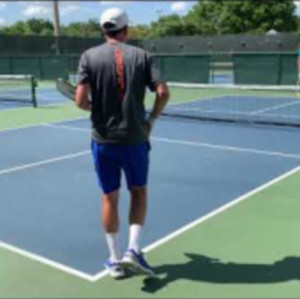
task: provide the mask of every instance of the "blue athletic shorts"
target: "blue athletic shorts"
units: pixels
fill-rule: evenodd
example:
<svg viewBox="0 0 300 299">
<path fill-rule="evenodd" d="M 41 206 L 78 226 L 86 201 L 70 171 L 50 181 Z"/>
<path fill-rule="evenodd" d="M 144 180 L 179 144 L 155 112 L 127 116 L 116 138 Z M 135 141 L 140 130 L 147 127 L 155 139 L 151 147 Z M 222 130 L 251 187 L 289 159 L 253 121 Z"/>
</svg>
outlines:
<svg viewBox="0 0 300 299">
<path fill-rule="evenodd" d="M 149 142 L 136 145 L 134 145 L 99 144 L 93 140 L 91 146 L 96 171 L 98 178 L 99 185 L 105 194 L 108 194 L 119 189 L 121 182 L 121 172 L 124 171 L 128 189 L 130 190 L 134 187 L 139 187 L 147 185 L 148 172 L 149 166 L 149 156 L 150 146 Z"/>
</svg>

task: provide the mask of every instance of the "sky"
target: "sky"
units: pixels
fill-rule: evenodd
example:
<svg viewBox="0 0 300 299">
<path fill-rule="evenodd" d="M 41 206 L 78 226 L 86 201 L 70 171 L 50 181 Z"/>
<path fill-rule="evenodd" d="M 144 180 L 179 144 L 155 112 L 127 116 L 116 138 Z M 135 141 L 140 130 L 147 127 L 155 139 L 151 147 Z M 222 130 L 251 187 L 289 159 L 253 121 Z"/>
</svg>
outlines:
<svg viewBox="0 0 300 299">
<path fill-rule="evenodd" d="M 159 16 L 164 15 L 174 14 L 184 15 L 198 2 L 194 1 L 131 1 L 124 0 L 122 1 L 60 1 L 60 16 L 61 24 L 65 25 L 77 21 L 85 21 L 91 18 L 99 19 L 100 14 L 107 8 L 119 6 L 124 8 L 127 12 L 133 25 L 140 24 L 148 24 L 153 21 L 157 20 Z M 0 0 L 0 26 L 9 25 L 17 21 L 32 18 L 42 18 L 52 20 L 52 5 L 51 1 L 6 1 Z M 297 15 L 300 15 L 300 1 L 293 1 L 297 6 Z"/>
<path fill-rule="evenodd" d="M 99 19 L 101 12 L 110 7 L 121 7 L 126 10 L 133 25 L 134 24 L 148 24 L 153 21 L 157 20 L 160 15 L 168 15 L 174 13 L 181 15 L 186 14 L 197 1 L 179 1 L 175 2 L 169 1 L 125 1 L 60 1 L 60 18 L 61 24 L 65 25 L 77 21 L 85 21 L 91 18 Z M 17 21 L 32 18 L 42 18 L 52 20 L 52 5 L 51 1 L 0 1 L 0 26 L 9 25 Z"/>
</svg>

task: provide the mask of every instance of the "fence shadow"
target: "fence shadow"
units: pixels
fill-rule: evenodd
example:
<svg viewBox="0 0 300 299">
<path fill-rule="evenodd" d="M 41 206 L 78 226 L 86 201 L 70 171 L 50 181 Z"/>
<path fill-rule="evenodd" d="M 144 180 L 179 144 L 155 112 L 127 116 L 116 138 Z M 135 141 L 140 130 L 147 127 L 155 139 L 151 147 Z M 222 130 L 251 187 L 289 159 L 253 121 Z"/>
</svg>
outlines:
<svg viewBox="0 0 300 299">
<path fill-rule="evenodd" d="M 159 266 L 153 269 L 157 275 L 165 275 L 164 278 L 155 277 L 153 278 L 145 278 L 142 290 L 149 293 L 154 293 L 163 288 L 169 284 L 181 279 L 203 282 L 217 283 L 222 284 L 242 283 L 255 284 L 259 283 L 264 284 L 282 282 L 292 280 L 300 279 L 300 257 L 287 257 L 272 264 L 245 264 L 230 262 L 226 263 L 214 258 L 191 253 L 185 253 L 185 256 L 189 258 L 188 262 L 180 264 L 168 264 Z"/>
</svg>

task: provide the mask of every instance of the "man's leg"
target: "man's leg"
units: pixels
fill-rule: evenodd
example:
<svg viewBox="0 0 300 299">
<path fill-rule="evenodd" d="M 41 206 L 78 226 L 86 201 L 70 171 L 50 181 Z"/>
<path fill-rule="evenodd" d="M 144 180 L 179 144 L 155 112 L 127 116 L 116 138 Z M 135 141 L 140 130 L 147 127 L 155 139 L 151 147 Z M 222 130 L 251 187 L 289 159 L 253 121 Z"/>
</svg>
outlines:
<svg viewBox="0 0 300 299">
<path fill-rule="evenodd" d="M 131 192 L 131 202 L 129 218 L 130 227 L 129 228 L 129 239 L 128 250 L 126 251 L 122 260 L 123 265 L 127 267 L 137 273 L 149 275 L 154 275 L 154 273 L 150 266 L 145 259 L 140 249 L 140 238 L 144 222 L 145 222 L 147 202 L 147 186 L 141 187 L 133 187 L 130 192 Z"/>
<path fill-rule="evenodd" d="M 128 250 L 132 249 L 137 252 L 140 252 L 139 242 L 141 231 L 145 221 L 147 204 L 147 184 L 149 165 L 149 153 L 150 147 L 149 143 L 146 142 L 141 144 L 136 145 L 125 148 L 125 156 L 123 167 L 125 172 L 128 188 L 130 192 L 131 198 L 131 203 L 129 217 L 129 222 L 130 226 L 129 233 L 129 241 Z"/>
<path fill-rule="evenodd" d="M 115 191 L 108 194 L 104 194 L 102 197 L 102 209 L 101 213 L 102 223 L 104 229 L 106 233 L 106 238 L 110 255 L 110 261 L 115 263 L 119 261 L 120 256 L 119 255 L 117 240 L 119 228 L 118 202 L 119 200 L 119 191 Z"/>
<path fill-rule="evenodd" d="M 106 238 L 110 256 L 104 265 L 111 275 L 115 278 L 120 278 L 124 276 L 124 272 L 119 263 L 120 258 L 118 248 L 117 240 L 118 236 L 119 224 L 118 207 L 119 193 L 121 174 L 121 168 L 118 162 L 118 157 L 116 148 L 109 145 L 100 145 L 93 141 L 92 144 L 92 149 L 95 165 L 95 169 L 97 173 L 99 185 L 103 191 L 101 217 L 103 227 L 106 233 Z"/>
<path fill-rule="evenodd" d="M 128 186 L 131 196 L 131 202 L 129 218 L 129 222 L 130 226 L 129 231 L 129 242 L 128 249 L 125 253 L 121 263 L 126 267 L 129 268 L 135 272 L 148 275 L 154 275 L 153 271 L 144 258 L 139 246 L 141 232 L 145 221 L 147 204 L 147 183 L 149 163 L 149 153 L 150 147 L 148 143 L 138 145 L 127 148 L 126 157 L 124 160 L 124 169 Z"/>
<path fill-rule="evenodd" d="M 119 218 L 118 211 L 119 191 L 114 191 L 107 194 L 102 195 L 102 209 L 101 213 L 102 223 L 104 229 L 106 233 L 106 239 L 110 255 L 108 259 L 105 264 L 105 267 L 109 272 L 112 277 L 116 279 L 123 278 L 125 274 L 120 264 L 120 257 L 118 245 Z"/>
<path fill-rule="evenodd" d="M 140 245 L 139 244 L 142 227 L 145 221 L 147 204 L 147 186 L 141 187 L 133 187 L 130 192 L 131 194 L 131 202 L 129 218 L 130 229 L 129 234 L 129 243 L 128 248 L 134 250 L 139 253 L 140 249 Z"/>
</svg>

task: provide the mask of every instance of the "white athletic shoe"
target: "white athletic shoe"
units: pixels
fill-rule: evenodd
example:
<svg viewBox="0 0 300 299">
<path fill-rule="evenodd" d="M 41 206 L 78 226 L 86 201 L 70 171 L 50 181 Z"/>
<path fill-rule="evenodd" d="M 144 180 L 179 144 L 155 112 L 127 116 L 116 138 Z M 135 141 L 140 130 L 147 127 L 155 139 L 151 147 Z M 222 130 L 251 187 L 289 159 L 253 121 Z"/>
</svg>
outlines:
<svg viewBox="0 0 300 299">
<path fill-rule="evenodd" d="M 111 277 L 113 277 L 115 279 L 120 279 L 125 277 L 125 273 L 123 268 L 120 262 L 112 262 L 108 259 L 104 264 L 104 266 L 108 271 Z"/>
<path fill-rule="evenodd" d="M 144 274 L 150 276 L 155 276 L 154 272 L 150 266 L 145 259 L 142 252 L 137 252 L 132 249 L 128 249 L 125 253 L 121 261 L 121 265 L 138 274 Z"/>
</svg>

